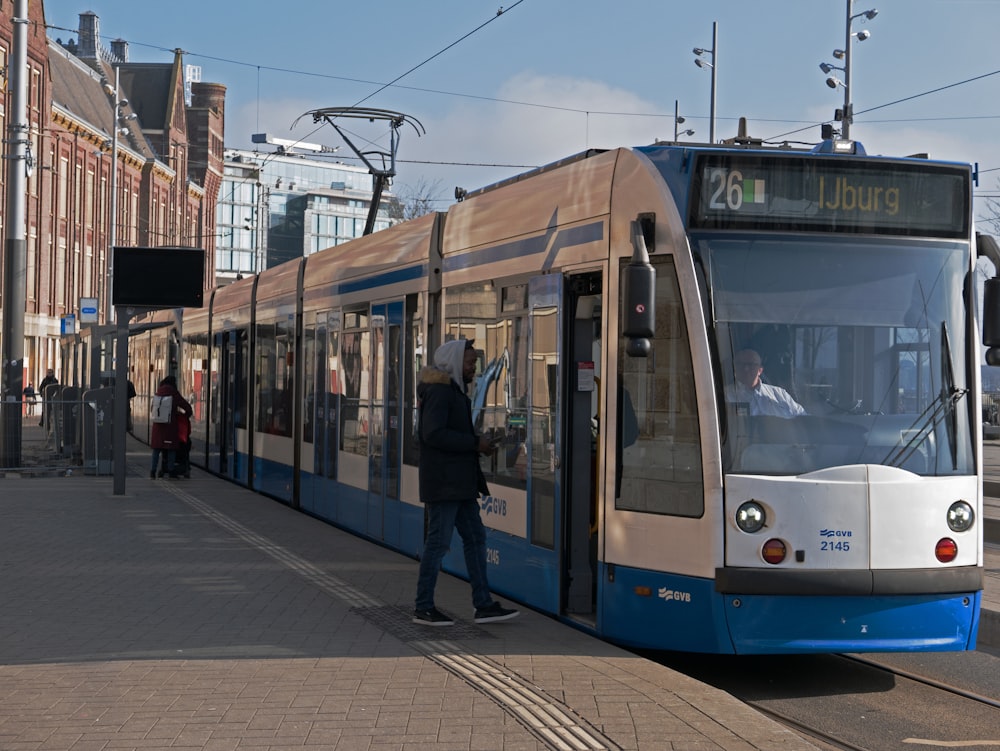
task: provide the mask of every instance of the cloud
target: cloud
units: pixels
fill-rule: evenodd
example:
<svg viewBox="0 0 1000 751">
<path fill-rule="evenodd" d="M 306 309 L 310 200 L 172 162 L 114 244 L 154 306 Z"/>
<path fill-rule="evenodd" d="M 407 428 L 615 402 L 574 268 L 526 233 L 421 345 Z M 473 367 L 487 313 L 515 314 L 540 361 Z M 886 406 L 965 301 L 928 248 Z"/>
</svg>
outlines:
<svg viewBox="0 0 1000 751">
<path fill-rule="evenodd" d="M 399 158 L 452 164 L 439 167 L 419 165 L 425 174 L 432 174 L 447 184 L 460 184 L 469 188 L 478 187 L 563 158 L 589 148 L 611 148 L 651 143 L 657 138 L 672 138 L 673 113 L 660 113 L 657 106 L 631 91 L 610 86 L 602 82 L 570 77 L 522 73 L 507 80 L 489 100 L 461 100 L 453 107 L 420 117 L 428 133 L 418 141 L 409 140 Z M 408 166 L 405 171 L 408 175 L 415 167 Z"/>
</svg>

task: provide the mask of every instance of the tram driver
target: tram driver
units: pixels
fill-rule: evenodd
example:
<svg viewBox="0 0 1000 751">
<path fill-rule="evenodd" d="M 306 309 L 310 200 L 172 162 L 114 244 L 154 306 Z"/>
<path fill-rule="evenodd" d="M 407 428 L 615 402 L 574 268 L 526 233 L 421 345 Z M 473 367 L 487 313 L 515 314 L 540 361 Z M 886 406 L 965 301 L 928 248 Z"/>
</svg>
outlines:
<svg viewBox="0 0 1000 751">
<path fill-rule="evenodd" d="M 761 357 L 755 350 L 745 349 L 736 353 L 734 360 L 735 387 L 726 401 L 747 405 L 748 414 L 752 416 L 762 415 L 789 418 L 805 415 L 806 411 L 785 389 L 760 381 L 763 370 Z"/>
</svg>

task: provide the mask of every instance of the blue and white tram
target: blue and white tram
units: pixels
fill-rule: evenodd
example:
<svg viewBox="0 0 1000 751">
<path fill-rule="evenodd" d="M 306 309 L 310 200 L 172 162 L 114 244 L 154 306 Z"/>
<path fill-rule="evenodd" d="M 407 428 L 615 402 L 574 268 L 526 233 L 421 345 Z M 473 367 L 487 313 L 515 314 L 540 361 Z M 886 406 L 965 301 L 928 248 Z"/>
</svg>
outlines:
<svg viewBox="0 0 1000 751">
<path fill-rule="evenodd" d="M 492 586 L 500 593 L 625 645 L 721 653 L 956 650 L 974 649 L 983 576 L 977 343 L 972 286 L 971 170 L 967 165 L 803 151 L 657 145 L 583 154 L 473 193 L 450 209 L 338 246 L 216 291 L 207 315 L 185 313 L 183 353 L 185 388 L 206 396 L 203 461 L 209 469 L 411 556 L 421 550 L 424 511 L 417 497 L 416 378 L 437 343 L 459 336 L 475 340 L 481 363 L 471 395 L 477 426 L 502 440 L 497 454 L 481 460 L 492 492 L 481 500 Z M 733 362 L 744 349 L 757 353 L 768 385 L 785 388 L 804 408 L 797 418 L 760 414 L 752 400 L 739 398 Z M 463 575 L 462 547 L 456 544 L 443 565 Z"/>
</svg>

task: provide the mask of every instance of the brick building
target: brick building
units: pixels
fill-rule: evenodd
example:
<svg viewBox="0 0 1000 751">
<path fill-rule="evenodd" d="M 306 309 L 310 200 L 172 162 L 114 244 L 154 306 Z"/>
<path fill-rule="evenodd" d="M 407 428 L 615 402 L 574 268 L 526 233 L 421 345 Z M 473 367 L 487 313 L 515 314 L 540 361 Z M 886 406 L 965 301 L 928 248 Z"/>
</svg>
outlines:
<svg viewBox="0 0 1000 751">
<path fill-rule="evenodd" d="M 51 39 L 46 33 L 44 2 L 29 2 L 27 93 L 30 150 L 36 164 L 27 182 L 26 237 L 25 383 L 37 384 L 47 367 L 59 367 L 62 381 L 71 383 L 80 376 L 59 361 L 61 331 L 65 317 L 76 315 L 82 298 L 98 299 L 98 326 L 112 325 L 108 271 L 112 240 L 116 245 L 200 247 L 206 251 L 205 289 L 214 286 L 216 206 L 222 180 L 225 86 L 192 80 L 179 49 L 170 63 L 139 63 L 129 60 L 127 42 L 114 39 L 108 48 L 101 43 L 98 17 L 92 12 L 81 13 L 77 40 Z M 10 6 L 0 17 L 0 67 L 8 71 L 13 37 Z M 8 139 L 11 87 L 7 85 L 0 100 L 0 126 Z M 0 224 L 6 221 L 7 169 L 0 171 Z M 112 201 L 112 184 L 117 185 L 117 199 Z"/>
</svg>

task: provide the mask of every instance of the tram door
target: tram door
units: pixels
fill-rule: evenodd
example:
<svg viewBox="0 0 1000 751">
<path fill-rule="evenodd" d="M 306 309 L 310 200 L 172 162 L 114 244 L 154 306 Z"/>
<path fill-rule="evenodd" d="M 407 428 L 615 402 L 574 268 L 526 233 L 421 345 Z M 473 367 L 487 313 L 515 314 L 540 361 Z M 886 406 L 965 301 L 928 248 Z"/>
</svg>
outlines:
<svg viewBox="0 0 1000 751">
<path fill-rule="evenodd" d="M 217 384 L 218 391 L 217 404 L 212 406 L 216 416 L 216 442 L 219 454 L 218 472 L 226 477 L 245 482 L 247 478 L 246 468 L 248 464 L 246 455 L 240 456 L 240 449 L 248 449 L 239 445 L 238 435 L 246 436 L 246 396 L 244 392 L 246 349 L 246 331 L 242 329 L 223 331 L 216 336 L 221 356 Z"/>
<path fill-rule="evenodd" d="M 367 529 L 368 535 L 392 545 L 398 544 L 400 531 L 399 509 L 400 473 L 400 414 L 402 395 L 401 365 L 403 361 L 403 301 L 373 305 L 371 309 L 371 357 L 369 437 L 369 475 Z"/>
<path fill-rule="evenodd" d="M 597 374 L 595 311 L 600 309 L 600 274 L 565 276 L 550 274 L 529 280 L 529 401 L 527 435 L 528 467 L 529 538 L 534 547 L 551 550 L 558 564 L 558 601 L 547 604 L 564 612 L 590 617 L 593 610 L 593 571 L 590 555 L 590 530 L 593 478 L 593 450 L 591 420 L 596 402 Z"/>
<path fill-rule="evenodd" d="M 564 417 L 566 425 L 563 453 L 563 480 L 565 487 L 563 506 L 564 519 L 562 543 L 563 613 L 591 623 L 596 618 L 597 546 L 598 517 L 596 488 L 598 432 L 600 428 L 600 396 L 602 349 L 602 279 L 600 273 L 574 275 L 567 278 L 566 305 L 566 372 Z"/>
</svg>

